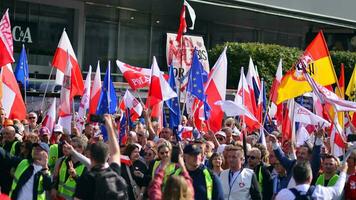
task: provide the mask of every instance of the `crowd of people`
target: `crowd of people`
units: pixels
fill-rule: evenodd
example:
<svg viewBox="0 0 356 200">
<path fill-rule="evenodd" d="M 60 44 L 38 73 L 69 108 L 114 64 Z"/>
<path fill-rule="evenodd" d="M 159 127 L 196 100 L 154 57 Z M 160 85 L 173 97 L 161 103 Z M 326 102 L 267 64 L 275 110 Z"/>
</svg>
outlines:
<svg viewBox="0 0 356 200">
<path fill-rule="evenodd" d="M 1 140 L 0 155 L 0 174 L 1 198 L 25 200 L 64 199 L 134 199 L 138 200 L 151 199 L 173 199 L 219 200 L 270 199 L 282 200 L 297 199 L 356 199 L 356 150 L 351 151 L 350 157 L 336 157 L 330 154 L 327 131 L 318 128 L 303 145 L 296 147 L 291 141 L 282 141 L 282 134 L 276 130 L 269 134 L 256 132 L 247 133 L 236 119 L 228 118 L 224 120 L 222 129 L 215 133 L 211 131 L 199 132 L 193 128 L 180 140 L 171 128 L 161 127 L 149 115 L 149 111 L 145 110 L 141 119 L 128 128 L 125 138 L 119 140 L 117 119 L 113 116 L 106 114 L 103 118 L 107 136 L 100 132 L 100 124 L 87 122 L 84 126 L 83 131 L 79 132 L 77 126 L 73 122 L 71 134 L 58 123 L 51 132 L 47 127 L 41 127 L 41 116 L 31 111 L 23 121 L 6 119 L 4 110 L 0 109 Z M 182 115 L 181 127 L 194 127 L 192 122 Z M 266 145 L 260 142 L 261 134 L 266 134 Z"/>
</svg>

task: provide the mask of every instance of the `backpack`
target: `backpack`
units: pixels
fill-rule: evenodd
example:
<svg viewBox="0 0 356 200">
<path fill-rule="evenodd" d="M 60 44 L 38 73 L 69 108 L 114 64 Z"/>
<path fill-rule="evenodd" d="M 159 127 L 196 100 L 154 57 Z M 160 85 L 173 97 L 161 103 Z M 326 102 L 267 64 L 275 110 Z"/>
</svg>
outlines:
<svg viewBox="0 0 356 200">
<path fill-rule="evenodd" d="M 128 194 L 128 186 L 124 178 L 114 171 L 110 168 L 111 167 L 98 171 L 90 172 L 95 178 L 95 183 L 96 187 L 95 188 L 94 199 L 107 200 L 127 200 L 129 199 Z"/>
<path fill-rule="evenodd" d="M 312 197 L 312 195 L 315 189 L 315 186 L 310 186 L 307 192 L 305 193 L 307 194 L 302 194 L 295 188 L 288 189 L 295 195 L 295 200 L 310 200 L 314 199 Z"/>
</svg>

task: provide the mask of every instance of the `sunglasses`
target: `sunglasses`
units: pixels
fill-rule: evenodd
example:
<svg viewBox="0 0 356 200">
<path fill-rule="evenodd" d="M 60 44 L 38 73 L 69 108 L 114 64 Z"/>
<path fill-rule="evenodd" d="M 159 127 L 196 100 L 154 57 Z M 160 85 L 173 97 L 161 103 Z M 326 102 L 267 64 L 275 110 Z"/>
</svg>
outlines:
<svg viewBox="0 0 356 200">
<path fill-rule="evenodd" d="M 254 156 L 247 156 L 246 155 L 247 159 L 255 160 L 257 158 Z"/>
<path fill-rule="evenodd" d="M 159 152 L 160 156 L 161 155 L 169 154 L 169 151 L 164 151 L 166 152 Z"/>
<path fill-rule="evenodd" d="M 153 154 L 151 153 L 146 153 L 145 151 L 144 156 L 153 156 Z"/>
<path fill-rule="evenodd" d="M 219 137 L 215 138 L 219 141 L 223 141 L 225 139 L 221 137 Z"/>
<path fill-rule="evenodd" d="M 29 117 L 29 119 L 35 119 L 35 117 Z"/>
</svg>

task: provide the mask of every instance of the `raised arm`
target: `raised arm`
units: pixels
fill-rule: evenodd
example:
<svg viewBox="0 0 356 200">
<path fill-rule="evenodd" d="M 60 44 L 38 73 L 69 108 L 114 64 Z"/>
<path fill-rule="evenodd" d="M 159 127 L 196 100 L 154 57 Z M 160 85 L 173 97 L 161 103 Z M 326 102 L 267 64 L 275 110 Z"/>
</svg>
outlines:
<svg viewBox="0 0 356 200">
<path fill-rule="evenodd" d="M 291 172 L 294 162 L 294 160 L 290 160 L 284 153 L 281 148 L 277 143 L 277 139 L 274 135 L 270 134 L 269 137 L 272 142 L 272 146 L 276 157 L 280 162 L 285 169 L 287 169 L 289 175 L 290 171 Z"/>
<path fill-rule="evenodd" d="M 104 115 L 106 130 L 107 128 L 108 138 L 108 144 L 110 149 L 111 161 L 116 164 L 121 165 L 120 160 L 120 149 L 115 132 L 113 126 L 111 115 L 107 114 Z"/>
</svg>

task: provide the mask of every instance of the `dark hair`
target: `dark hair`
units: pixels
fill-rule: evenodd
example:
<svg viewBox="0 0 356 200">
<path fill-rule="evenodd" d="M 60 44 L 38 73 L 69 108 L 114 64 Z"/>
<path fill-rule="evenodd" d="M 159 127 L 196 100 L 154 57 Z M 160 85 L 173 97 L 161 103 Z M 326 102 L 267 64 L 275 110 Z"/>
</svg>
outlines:
<svg viewBox="0 0 356 200">
<path fill-rule="evenodd" d="M 312 170 L 309 162 L 297 162 L 293 168 L 293 178 L 294 178 L 297 185 L 306 183 L 311 176 L 312 178 Z"/>
<path fill-rule="evenodd" d="M 132 153 L 135 149 L 139 149 L 139 147 L 137 145 L 133 144 L 128 144 L 126 147 L 124 152 L 123 155 L 125 155 L 129 157 L 130 157 Z"/>
<path fill-rule="evenodd" d="M 304 147 L 308 149 L 308 154 L 311 155 L 312 154 L 312 150 L 313 148 L 308 142 L 304 142 L 304 144 L 300 147 Z"/>
<path fill-rule="evenodd" d="M 91 158 L 96 161 L 96 162 L 100 164 L 104 164 L 107 160 L 109 155 L 109 149 L 108 145 L 103 142 L 97 142 L 88 146 L 88 147 L 90 154 Z"/>
<path fill-rule="evenodd" d="M 212 162 L 216 156 L 217 158 L 219 155 L 222 159 L 222 160 L 224 164 L 224 157 L 222 153 L 218 153 L 217 152 L 213 153 L 209 159 L 209 162 L 208 160 L 209 165 L 208 166 L 212 169 L 213 169 L 213 165 Z"/>
</svg>

